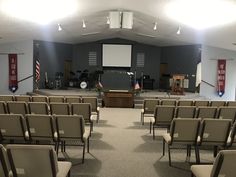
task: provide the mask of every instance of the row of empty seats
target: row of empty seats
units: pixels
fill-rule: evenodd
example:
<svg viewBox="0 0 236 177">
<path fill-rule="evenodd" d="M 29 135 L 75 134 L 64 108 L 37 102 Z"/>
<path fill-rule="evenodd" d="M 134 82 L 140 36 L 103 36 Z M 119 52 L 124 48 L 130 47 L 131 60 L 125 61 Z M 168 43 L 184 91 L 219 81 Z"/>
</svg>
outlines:
<svg viewBox="0 0 236 177">
<path fill-rule="evenodd" d="M 87 144 L 87 150 L 89 153 L 89 143 L 90 131 L 85 130 L 85 122 L 82 116 L 74 115 L 56 115 L 52 116 L 48 115 L 27 115 L 24 117 L 19 114 L 0 114 L 0 138 L 1 144 L 18 143 L 30 143 L 51 144 L 55 145 L 55 149 L 58 153 L 59 145 L 61 145 L 63 151 L 65 151 L 65 145 L 77 145 L 83 147 L 83 155 L 82 162 L 84 162 L 85 147 Z"/>
<path fill-rule="evenodd" d="M 171 156 L 170 149 L 176 145 L 187 145 L 187 157 L 190 157 L 191 151 L 191 146 L 195 147 L 196 158 L 196 162 L 200 164 L 200 158 L 199 147 L 203 146 L 207 146 L 214 147 L 214 155 L 215 157 L 219 149 L 225 149 L 233 146 L 235 142 L 236 123 L 232 125 L 230 120 L 210 119 L 196 119 L 178 118 L 174 118 L 171 124 L 170 132 L 163 134 L 163 155 L 165 155 L 165 144 L 169 145 L 168 146 L 169 164 L 171 167 Z"/>
<path fill-rule="evenodd" d="M 70 170 L 72 166 L 72 163 L 67 161 L 58 161 L 56 153 L 52 146 L 42 145 L 7 145 L 6 148 L 0 144 L 0 176 L 3 177 L 70 177 Z"/>
</svg>

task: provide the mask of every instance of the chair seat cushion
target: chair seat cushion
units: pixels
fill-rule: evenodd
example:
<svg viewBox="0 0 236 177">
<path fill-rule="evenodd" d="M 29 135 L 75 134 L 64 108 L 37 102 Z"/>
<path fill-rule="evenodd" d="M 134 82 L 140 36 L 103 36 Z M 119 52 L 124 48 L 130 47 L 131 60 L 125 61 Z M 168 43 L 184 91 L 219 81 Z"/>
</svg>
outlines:
<svg viewBox="0 0 236 177">
<path fill-rule="evenodd" d="M 192 173 L 197 177 L 210 177 L 213 166 L 214 165 L 192 165 L 191 168 Z"/>
<path fill-rule="evenodd" d="M 58 172 L 56 176 L 57 177 L 67 177 L 67 175 L 69 172 L 72 166 L 72 163 L 67 161 L 58 161 Z"/>
</svg>

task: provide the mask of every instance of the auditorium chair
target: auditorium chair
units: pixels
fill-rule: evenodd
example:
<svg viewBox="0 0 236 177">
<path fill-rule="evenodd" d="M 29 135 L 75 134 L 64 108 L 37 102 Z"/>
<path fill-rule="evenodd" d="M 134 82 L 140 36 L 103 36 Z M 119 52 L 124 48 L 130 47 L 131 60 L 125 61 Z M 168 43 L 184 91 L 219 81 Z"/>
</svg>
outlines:
<svg viewBox="0 0 236 177">
<path fill-rule="evenodd" d="M 32 114 L 41 114 L 48 115 L 49 113 L 49 107 L 47 103 L 45 102 L 29 102 L 28 105 L 29 113 Z"/>
<path fill-rule="evenodd" d="M 176 109 L 176 116 L 174 117 L 179 118 L 194 118 L 195 114 L 196 108 L 195 106 L 178 106 Z"/>
<path fill-rule="evenodd" d="M 97 117 L 97 123 L 100 118 L 100 108 L 98 106 L 98 101 L 97 97 L 82 97 L 82 102 L 85 103 L 90 103 L 91 105 L 91 107 L 92 115 L 96 115 Z"/>
<path fill-rule="evenodd" d="M 4 101 L 0 101 L 0 114 L 6 114 L 7 112 L 6 105 Z"/>
<path fill-rule="evenodd" d="M 0 101 L 6 101 L 4 102 L 9 101 L 14 101 L 14 99 L 13 95 L 0 95 Z"/>
<path fill-rule="evenodd" d="M 174 106 L 176 106 L 176 101 L 177 103 L 176 99 L 162 99 L 161 101 L 161 105 Z"/>
<path fill-rule="evenodd" d="M 70 104 L 73 103 L 81 103 L 81 98 L 78 96 L 65 96 L 65 102 Z"/>
<path fill-rule="evenodd" d="M 143 126 L 144 124 L 144 118 L 147 117 L 152 117 L 154 116 L 154 112 L 157 105 L 159 105 L 159 100 L 157 99 L 144 99 L 143 103 L 143 107 L 141 111 L 141 121 Z"/>
<path fill-rule="evenodd" d="M 85 122 L 83 116 L 79 115 L 55 115 L 56 127 L 57 132 L 58 136 L 58 142 L 59 142 L 63 145 L 62 149 L 65 153 L 66 147 L 66 145 L 70 146 L 73 145 L 82 146 L 83 148 L 83 152 L 82 163 L 84 163 L 85 147 L 87 144 L 87 152 L 89 152 L 89 138 L 90 132 L 85 130 Z"/>
<path fill-rule="evenodd" d="M 1 132 L 0 133 L 1 143 L 3 143 L 6 141 L 11 143 L 14 142 L 18 141 L 21 143 L 27 141 L 28 141 L 29 137 L 28 129 L 26 125 L 25 119 L 22 115 L 18 114 L 0 114 L 0 128 Z"/>
<path fill-rule="evenodd" d="M 213 164 L 207 165 L 192 165 L 191 168 L 192 177 L 235 177 L 236 171 L 235 165 L 236 157 L 236 150 L 223 150 L 218 153 L 216 158 Z"/>
<path fill-rule="evenodd" d="M 235 108 L 236 104 L 236 101 L 228 101 L 227 104 L 227 106 L 234 106 Z"/>
<path fill-rule="evenodd" d="M 27 102 L 31 102 L 31 96 L 27 95 L 15 95 L 15 101 L 19 101 L 29 103 Z"/>
<path fill-rule="evenodd" d="M 24 117 L 28 112 L 28 108 L 26 102 L 18 101 L 17 102 L 13 101 L 8 101 L 7 103 L 8 113 L 11 114 L 22 114 Z"/>
<path fill-rule="evenodd" d="M 167 128 L 167 130 L 169 130 L 171 122 L 173 119 L 174 118 L 175 106 L 167 106 L 159 105 L 155 107 L 154 117 L 151 118 L 150 123 L 150 133 L 151 131 L 151 127 L 153 131 L 153 139 L 155 139 L 155 128 L 159 128 L 157 127 L 163 128 Z"/>
<path fill-rule="evenodd" d="M 201 119 L 208 118 L 216 118 L 217 114 L 217 107 L 201 107 L 203 106 L 197 108 L 197 118 L 203 118 Z"/>
<path fill-rule="evenodd" d="M 171 123 L 170 133 L 167 133 L 163 134 L 163 157 L 165 154 L 165 144 L 167 144 L 168 148 L 169 162 L 169 166 L 171 166 L 171 149 L 174 145 L 178 145 L 187 146 L 187 157 L 190 158 L 191 152 L 191 146 L 195 146 L 196 162 L 197 164 L 199 160 L 199 154 L 197 144 L 197 139 L 199 131 L 200 125 L 200 119 L 179 118 L 174 118 Z"/>
<path fill-rule="evenodd" d="M 180 106 L 193 106 L 193 101 L 191 100 L 178 100 L 177 105 Z"/>
<path fill-rule="evenodd" d="M 49 103 L 64 103 L 64 96 L 48 96 L 48 99 Z"/>
<path fill-rule="evenodd" d="M 72 166 L 72 162 L 62 161 L 58 161 L 56 152 L 54 151 L 53 146 L 45 145 L 7 145 L 7 152 L 10 163 L 11 169 L 12 169 L 13 177 L 66 177 L 70 176 L 70 170 Z"/>
<path fill-rule="evenodd" d="M 6 150 L 2 144 L 0 144 L 0 177 L 10 177 L 10 169 L 9 160 L 8 162 L 7 154 Z"/>
<path fill-rule="evenodd" d="M 198 139 L 198 143 L 199 147 L 204 146 L 209 146 L 214 148 L 214 157 L 215 157 L 219 148 L 221 149 L 225 149 L 227 147 L 227 143 L 230 131 L 231 125 L 231 120 L 225 119 L 209 119 L 205 118 L 207 119 L 203 119 L 201 123 L 201 127 Z"/>
<path fill-rule="evenodd" d="M 209 101 L 203 100 L 195 100 L 194 102 L 194 106 L 198 107 L 201 106 L 209 106 Z"/>
<path fill-rule="evenodd" d="M 226 102 L 224 101 L 211 101 L 210 104 L 210 106 L 220 107 L 221 106 L 226 106 Z"/>
<path fill-rule="evenodd" d="M 50 103 L 50 107 L 51 115 L 55 115 L 53 114 L 60 115 L 70 115 L 70 110 L 69 103 L 57 103 L 53 102 L 55 103 Z"/>
<path fill-rule="evenodd" d="M 41 96 L 32 96 L 32 102 L 46 102 L 47 104 L 48 101 L 48 97 L 46 96 L 39 95 Z"/>
<path fill-rule="evenodd" d="M 220 107 L 219 110 L 218 118 L 221 119 L 229 119 L 232 121 L 232 125 L 235 121 L 236 115 L 236 107 Z"/>
</svg>

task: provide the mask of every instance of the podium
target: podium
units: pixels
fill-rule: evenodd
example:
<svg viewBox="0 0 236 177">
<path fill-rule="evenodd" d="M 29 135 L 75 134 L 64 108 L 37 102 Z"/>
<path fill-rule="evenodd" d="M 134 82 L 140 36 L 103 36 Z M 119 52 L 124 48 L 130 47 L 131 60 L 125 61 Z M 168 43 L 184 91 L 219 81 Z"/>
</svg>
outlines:
<svg viewBox="0 0 236 177">
<path fill-rule="evenodd" d="M 184 95 L 184 83 L 185 75 L 183 74 L 174 74 L 172 78 L 171 89 L 171 94 L 176 95 Z"/>
</svg>

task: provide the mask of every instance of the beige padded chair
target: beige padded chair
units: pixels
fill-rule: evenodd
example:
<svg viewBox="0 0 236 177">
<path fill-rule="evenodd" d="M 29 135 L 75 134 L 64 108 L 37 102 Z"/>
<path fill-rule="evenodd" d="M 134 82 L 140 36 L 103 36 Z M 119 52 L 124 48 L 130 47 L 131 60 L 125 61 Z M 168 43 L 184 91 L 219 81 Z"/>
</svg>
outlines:
<svg viewBox="0 0 236 177">
<path fill-rule="evenodd" d="M 48 96 L 48 99 L 49 103 L 64 103 L 64 96 Z"/>
<path fill-rule="evenodd" d="M 46 102 L 47 104 L 48 100 L 48 97 L 47 96 L 43 96 L 39 95 L 41 96 L 32 96 L 32 102 Z"/>
<path fill-rule="evenodd" d="M 14 96 L 12 95 L 0 95 L 0 101 L 6 101 L 4 102 L 9 101 L 14 101 Z"/>
<path fill-rule="evenodd" d="M 41 114 L 48 115 L 49 113 L 49 107 L 47 103 L 45 102 L 30 102 L 28 103 L 29 113 L 32 114 Z"/>
<path fill-rule="evenodd" d="M 162 99 L 161 101 L 161 105 L 174 106 L 176 106 L 177 101 L 175 100 L 177 99 Z"/>
<path fill-rule="evenodd" d="M 85 129 L 85 123 L 83 117 L 79 115 L 60 115 L 62 116 L 56 115 L 55 118 L 56 123 L 58 138 L 58 142 L 61 142 L 63 147 L 63 151 L 65 151 L 66 144 L 67 145 L 73 145 L 82 146 L 83 148 L 83 152 L 82 163 L 84 163 L 85 147 L 87 143 L 87 152 L 89 152 L 89 138 L 90 132 L 87 132 Z"/>
<path fill-rule="evenodd" d="M 170 133 L 167 133 L 163 135 L 163 157 L 165 154 L 165 142 L 168 146 L 169 164 L 170 167 L 171 165 L 171 155 L 170 150 L 172 146 L 177 144 L 180 145 L 186 145 L 187 147 L 187 157 L 190 157 L 190 151 L 191 146 L 194 146 L 195 147 L 196 159 L 197 164 L 199 160 L 198 158 L 199 156 L 198 155 L 197 140 L 200 127 L 200 119 L 179 118 L 174 118 L 171 124 Z"/>
<path fill-rule="evenodd" d="M 15 140 L 26 141 L 29 139 L 29 135 L 25 120 L 23 116 L 18 114 L 0 114 L 0 137 L 2 142 L 6 141 L 10 141 L 11 142 Z"/>
<path fill-rule="evenodd" d="M 176 110 L 176 116 L 174 117 L 181 118 L 194 118 L 195 114 L 196 108 L 195 106 L 178 106 Z"/>
<path fill-rule="evenodd" d="M 95 117 L 91 114 L 91 104 L 89 103 L 74 103 L 72 104 L 71 105 L 72 115 L 79 115 L 83 116 L 84 120 L 85 120 L 85 124 L 89 125 L 90 127 L 90 135 L 93 128 L 93 121 L 97 118 L 93 118 Z"/>
<path fill-rule="evenodd" d="M 153 139 L 155 139 L 155 128 L 160 127 L 167 128 L 169 130 L 171 122 L 173 119 L 174 118 L 175 106 L 167 106 L 159 105 L 155 107 L 154 118 L 153 116 L 150 120 L 150 131 L 151 133 L 151 128 L 152 126 L 153 134 Z"/>
<path fill-rule="evenodd" d="M 67 103 L 71 103 L 69 104 L 74 103 L 81 103 L 82 102 L 80 97 L 78 96 L 65 96 L 65 102 Z"/>
<path fill-rule="evenodd" d="M 145 99 L 143 102 L 143 107 L 141 111 L 141 121 L 143 126 L 144 124 L 144 118 L 147 117 L 152 117 L 154 116 L 154 112 L 157 105 L 159 105 L 159 100 L 157 99 Z"/>
<path fill-rule="evenodd" d="M 224 101 L 211 101 L 210 104 L 210 106 L 220 107 L 221 106 L 226 106 L 226 102 Z"/>
<path fill-rule="evenodd" d="M 217 114 L 217 107 L 198 107 L 197 112 L 197 118 L 216 118 Z"/>
<path fill-rule="evenodd" d="M 236 101 L 228 101 L 227 104 L 227 106 L 234 106 L 235 108 L 236 104 Z"/>
<path fill-rule="evenodd" d="M 229 137 L 227 141 L 227 148 L 231 148 L 231 147 L 235 148 L 236 144 L 236 135 L 235 137 L 236 133 L 236 123 L 235 121 L 231 129 Z"/>
<path fill-rule="evenodd" d="M 193 106 L 193 100 L 179 100 L 177 104 L 179 106 Z"/>
<path fill-rule="evenodd" d="M 0 177 L 10 177 L 10 168 L 8 158 L 7 159 L 7 154 L 6 150 L 2 144 L 0 144 Z"/>
<path fill-rule="evenodd" d="M 194 106 L 198 107 L 199 106 L 209 106 L 209 101 L 203 100 L 195 100 L 194 102 Z"/>
<path fill-rule="evenodd" d="M 236 114 L 236 107 L 220 107 L 219 110 L 218 118 L 221 119 L 230 119 L 232 122 L 233 123 L 235 122 Z"/>
<path fill-rule="evenodd" d="M 31 142 L 34 142 L 39 143 L 43 141 L 44 142 L 46 142 L 46 144 L 51 144 L 52 142 L 56 142 L 57 140 L 57 135 L 54 124 L 53 117 L 49 115 L 41 115 L 37 114 L 37 115 L 28 114 L 27 116 L 26 114 L 26 123 L 29 130 L 29 137 Z M 54 144 L 56 143 L 52 143 Z"/>
<path fill-rule="evenodd" d="M 214 147 L 214 157 L 216 156 L 218 149 L 218 148 L 225 149 L 227 145 L 227 142 L 229 135 L 231 127 L 231 120 L 225 119 L 207 119 L 207 118 L 202 120 L 201 125 L 200 135 L 198 138 L 198 145 L 201 146 L 209 146 Z"/>
<path fill-rule="evenodd" d="M 57 158 L 56 152 L 54 151 L 53 146 L 45 145 L 7 145 L 7 150 L 8 156 L 13 174 L 13 177 L 65 177 L 70 176 L 70 170 L 72 166 L 71 162 L 63 161 L 58 161 Z"/>
<path fill-rule="evenodd" d="M 100 118 L 100 108 L 98 106 L 98 101 L 97 97 L 82 97 L 82 102 L 85 103 L 90 103 L 91 105 L 91 107 L 92 115 L 96 115 L 97 117 L 97 123 Z"/>
<path fill-rule="evenodd" d="M 50 103 L 50 110 L 52 115 L 70 115 L 70 110 L 69 103 L 57 103 L 53 102 L 55 103 Z"/>
<path fill-rule="evenodd" d="M 19 101 L 29 103 L 27 102 L 31 102 L 31 96 L 27 95 L 15 95 L 15 101 Z"/>
<path fill-rule="evenodd" d="M 28 113 L 28 108 L 26 102 L 17 101 L 17 102 L 12 101 L 8 101 L 7 103 L 8 113 L 11 114 L 22 114 L 23 116 Z"/>
<path fill-rule="evenodd" d="M 6 114 L 7 112 L 6 105 L 4 101 L 0 101 L 0 114 Z"/>
<path fill-rule="evenodd" d="M 192 177 L 231 177 L 235 177 L 236 173 L 235 163 L 236 159 L 236 150 L 223 150 L 218 153 L 213 165 L 192 165 L 191 167 Z"/>
</svg>

